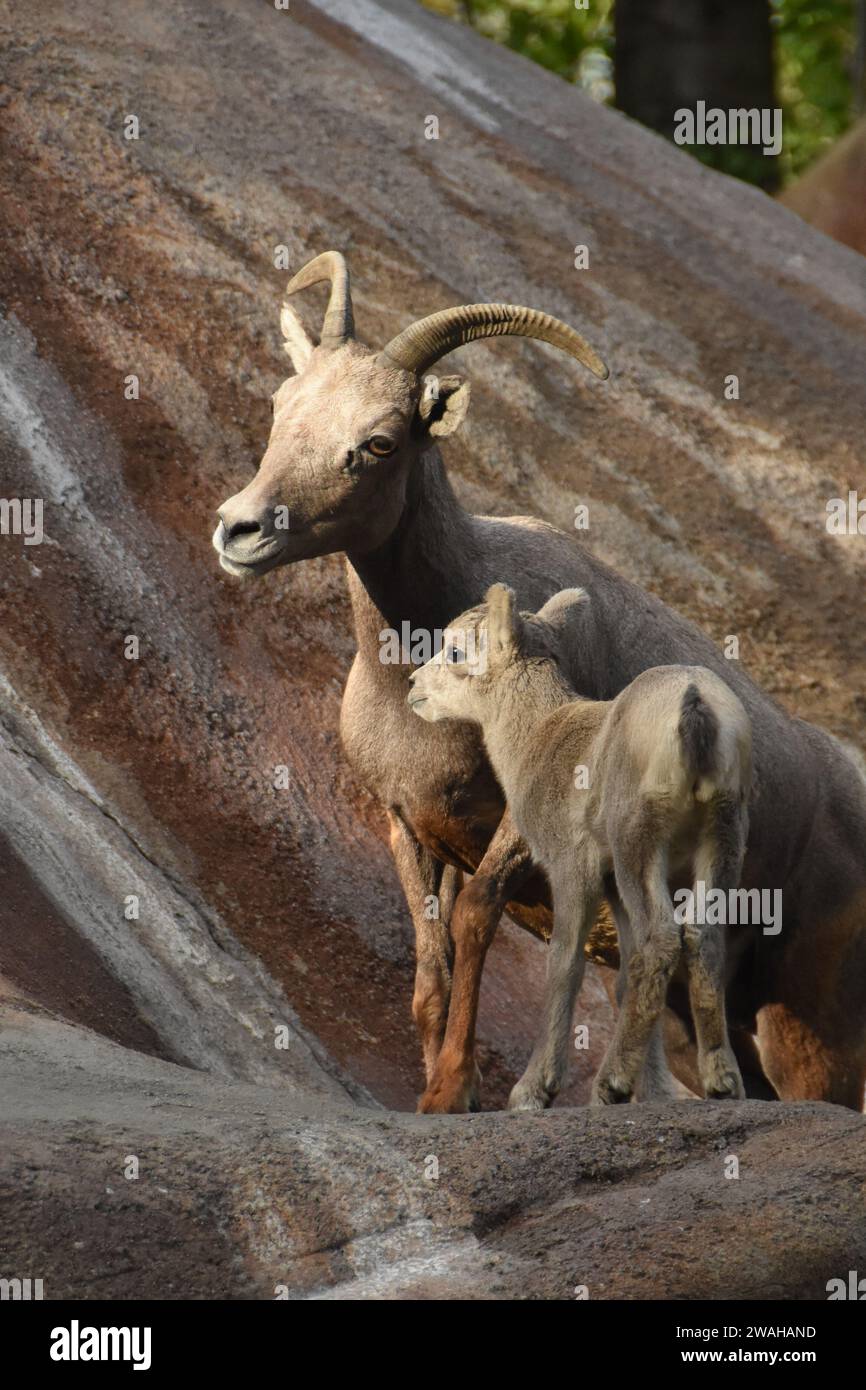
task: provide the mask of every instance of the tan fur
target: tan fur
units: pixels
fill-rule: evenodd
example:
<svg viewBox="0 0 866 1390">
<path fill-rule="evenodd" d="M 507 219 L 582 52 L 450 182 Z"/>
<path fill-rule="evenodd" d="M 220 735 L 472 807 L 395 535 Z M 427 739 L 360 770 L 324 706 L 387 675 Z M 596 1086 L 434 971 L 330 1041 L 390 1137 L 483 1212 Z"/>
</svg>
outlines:
<svg viewBox="0 0 866 1390">
<path fill-rule="evenodd" d="M 644 671 L 611 702 L 577 698 L 564 675 L 562 635 L 570 612 L 587 599 L 580 589 L 559 593 L 528 623 L 516 610 L 513 591 L 499 584 L 488 592 L 486 607 L 455 618 L 440 653 L 412 676 L 409 705 L 425 721 L 460 719 L 478 725 L 516 826 L 553 885 L 554 917 L 542 1031 L 526 1072 L 511 1094 L 511 1108 L 535 1110 L 547 1107 L 562 1086 L 568 1059 L 573 1005 L 582 980 L 586 939 L 608 882 L 613 876 L 625 912 L 621 918 L 621 951 L 627 975 L 616 1032 L 592 1088 L 596 1104 L 631 1099 L 644 1070 L 674 972 L 684 966 L 698 1042 L 698 1064 L 705 1095 L 736 1098 L 745 1094 L 725 1024 L 723 927 L 708 925 L 680 926 L 675 919 L 670 883 L 702 878 L 708 889 L 738 886 L 747 836 L 747 807 L 751 784 L 751 728 L 743 704 L 714 673 L 698 666 L 666 666 Z M 712 723 L 711 742 L 697 754 L 682 733 L 683 710 L 687 706 Z"/>
</svg>

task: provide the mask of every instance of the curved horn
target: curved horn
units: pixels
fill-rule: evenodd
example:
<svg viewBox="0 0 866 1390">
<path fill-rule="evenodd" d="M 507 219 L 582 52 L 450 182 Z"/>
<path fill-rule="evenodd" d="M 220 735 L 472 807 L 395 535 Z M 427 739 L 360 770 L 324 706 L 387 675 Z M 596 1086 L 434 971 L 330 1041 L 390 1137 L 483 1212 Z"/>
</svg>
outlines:
<svg viewBox="0 0 866 1390">
<path fill-rule="evenodd" d="M 517 336 L 547 341 L 569 353 L 601 379 L 609 377 L 609 369 L 589 344 L 566 324 L 545 313 L 518 306 L 496 303 L 483 303 L 450 308 L 421 319 L 394 338 L 382 351 L 391 364 L 421 375 L 443 356 L 457 347 L 474 340 L 498 336 Z"/>
<path fill-rule="evenodd" d="M 336 251 L 327 251 L 309 262 L 291 279 L 286 292 L 287 296 L 320 282 L 331 282 L 331 293 L 324 319 L 320 341 L 322 346 L 329 348 L 339 347 L 348 339 L 354 337 L 354 321 L 348 267 L 342 254 Z"/>
</svg>

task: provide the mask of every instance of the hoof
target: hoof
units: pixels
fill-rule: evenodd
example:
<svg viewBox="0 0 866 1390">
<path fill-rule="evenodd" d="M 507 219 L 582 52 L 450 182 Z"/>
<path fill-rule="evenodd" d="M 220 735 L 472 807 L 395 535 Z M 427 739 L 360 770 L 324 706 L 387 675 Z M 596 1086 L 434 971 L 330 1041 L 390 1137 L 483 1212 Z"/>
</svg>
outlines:
<svg viewBox="0 0 866 1390">
<path fill-rule="evenodd" d="M 731 1056 L 720 1055 L 709 1059 L 702 1069 L 702 1077 L 706 1099 L 717 1100 L 740 1100 L 746 1098 L 742 1078 L 735 1060 Z"/>
<path fill-rule="evenodd" d="M 633 1089 L 617 1084 L 612 1079 L 597 1079 L 592 1088 L 591 1105 L 596 1106 L 602 1106 L 626 1104 L 632 1100 Z"/>
<path fill-rule="evenodd" d="M 510 1094 L 508 1102 L 508 1109 L 515 1112 L 539 1113 L 550 1107 L 553 1097 L 541 1086 L 525 1084 L 521 1081 L 514 1086 Z"/>
<path fill-rule="evenodd" d="M 732 1073 L 726 1078 L 718 1078 L 712 1087 L 705 1088 L 706 1099 L 719 1100 L 741 1100 L 745 1098 L 745 1092 L 742 1082 L 739 1077 Z"/>
<path fill-rule="evenodd" d="M 476 1067 L 468 1078 L 450 1075 L 439 1078 L 434 1076 L 418 1103 L 417 1109 L 418 1113 L 443 1114 L 478 1113 L 481 1109 L 478 1084 L 479 1074 Z"/>
</svg>

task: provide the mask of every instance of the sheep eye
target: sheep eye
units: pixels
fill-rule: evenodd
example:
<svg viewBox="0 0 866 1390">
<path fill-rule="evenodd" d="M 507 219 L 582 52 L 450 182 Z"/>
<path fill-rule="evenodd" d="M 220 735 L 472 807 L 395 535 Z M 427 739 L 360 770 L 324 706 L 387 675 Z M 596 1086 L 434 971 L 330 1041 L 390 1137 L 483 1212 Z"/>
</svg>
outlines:
<svg viewBox="0 0 866 1390">
<path fill-rule="evenodd" d="M 396 449 L 396 445 L 391 440 L 384 436 L 372 436 L 367 444 L 367 450 L 376 457 L 386 457 L 392 454 Z"/>
<path fill-rule="evenodd" d="M 465 654 L 460 648 L 452 647 L 448 650 L 447 657 L 448 664 L 462 664 L 465 660 Z"/>
</svg>

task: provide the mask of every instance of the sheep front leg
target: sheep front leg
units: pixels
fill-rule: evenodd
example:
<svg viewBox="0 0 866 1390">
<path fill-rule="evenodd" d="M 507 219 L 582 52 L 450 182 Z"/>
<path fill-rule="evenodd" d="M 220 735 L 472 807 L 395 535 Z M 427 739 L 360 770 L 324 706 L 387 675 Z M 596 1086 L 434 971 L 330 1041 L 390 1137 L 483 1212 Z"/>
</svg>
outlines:
<svg viewBox="0 0 866 1390">
<path fill-rule="evenodd" d="M 455 952 L 451 999 L 444 1042 L 432 1076 L 418 1106 L 421 1113 L 459 1113 L 480 1108 L 478 1093 L 478 1076 L 474 1055 L 475 1034 L 481 981 L 486 954 L 505 906 L 515 895 L 533 869 L 530 851 L 516 830 L 507 810 L 474 876 L 458 895 L 452 919 L 452 932 Z"/>
<path fill-rule="evenodd" d="M 396 811 L 389 811 L 391 851 L 413 921 L 416 943 L 416 972 L 412 1011 L 422 1048 L 427 1082 L 432 1077 L 444 1037 L 450 997 L 453 948 L 449 929 L 454 903 L 462 878 L 459 870 L 442 864 L 417 839 Z"/>
<path fill-rule="evenodd" d="M 571 862 L 552 874 L 554 924 L 548 954 L 542 1027 L 526 1070 L 509 1095 L 509 1108 L 518 1111 L 539 1111 L 548 1107 L 560 1090 L 567 1072 L 574 1005 L 583 980 L 585 964 L 584 947 L 601 902 L 602 880 L 597 859 L 590 853 L 577 853 Z"/>
</svg>

